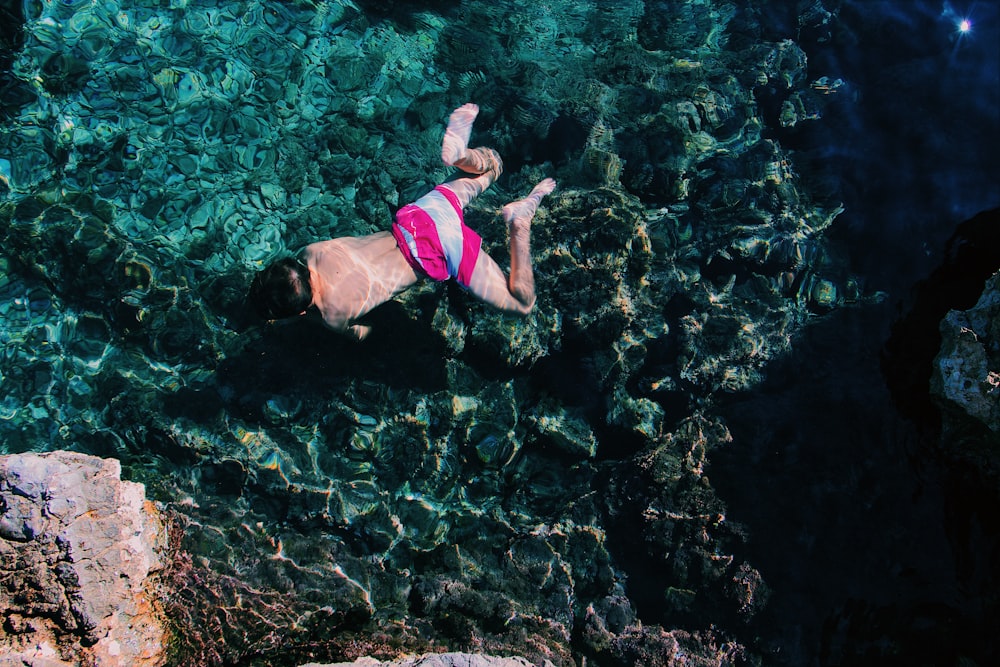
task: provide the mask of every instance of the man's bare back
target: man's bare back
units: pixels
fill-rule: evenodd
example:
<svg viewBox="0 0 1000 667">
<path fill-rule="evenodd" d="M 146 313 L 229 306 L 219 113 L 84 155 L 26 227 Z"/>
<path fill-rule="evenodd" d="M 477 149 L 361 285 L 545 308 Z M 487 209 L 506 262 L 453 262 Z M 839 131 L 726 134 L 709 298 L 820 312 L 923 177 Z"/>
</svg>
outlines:
<svg viewBox="0 0 1000 667">
<path fill-rule="evenodd" d="M 363 340 L 370 328 L 354 322 L 377 306 L 403 292 L 417 282 L 419 277 L 400 252 L 395 239 L 389 232 L 379 232 L 365 237 L 345 237 L 309 244 L 302 253 L 302 260 L 310 270 L 314 305 L 330 328 Z"/>
<path fill-rule="evenodd" d="M 553 190 L 556 182 L 549 178 L 536 185 L 527 197 L 504 206 L 503 217 L 508 226 L 511 267 L 509 277 L 481 247 L 478 234 L 464 225 L 462 210 L 500 175 L 503 165 L 495 151 L 484 148 L 469 149 L 467 144 L 478 107 L 468 103 L 451 113 L 442 146 L 442 161 L 469 174 L 442 185 L 397 213 L 392 232 L 380 232 L 362 237 L 346 237 L 313 243 L 305 248 L 299 260 L 279 260 L 255 276 L 250 297 L 267 320 L 304 313 L 310 307 L 317 307 L 328 327 L 361 341 L 371 328 L 356 321 L 371 310 L 409 288 L 424 276 L 441 281 L 452 277 L 479 299 L 507 313 L 526 314 L 534 307 L 535 295 L 530 253 L 530 223 L 542 198 Z"/>
</svg>

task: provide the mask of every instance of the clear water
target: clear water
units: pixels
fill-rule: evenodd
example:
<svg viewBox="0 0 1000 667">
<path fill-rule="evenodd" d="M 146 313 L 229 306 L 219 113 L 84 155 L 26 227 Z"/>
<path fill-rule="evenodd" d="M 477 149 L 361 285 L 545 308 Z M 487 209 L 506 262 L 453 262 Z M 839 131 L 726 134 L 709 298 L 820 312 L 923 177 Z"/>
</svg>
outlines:
<svg viewBox="0 0 1000 667">
<path fill-rule="evenodd" d="M 591 664 L 636 664 L 640 620 L 653 655 L 680 660 L 656 632 L 715 632 L 719 654 L 740 643 L 747 663 L 818 664 L 859 655 L 850 600 L 899 624 L 885 634 L 903 654 L 915 650 L 908 605 L 969 605 L 949 554 L 944 492 L 934 476 L 912 470 L 913 429 L 894 413 L 877 366 L 878 351 L 911 285 L 930 271 L 958 222 L 999 203 L 997 12 L 991 3 L 869 2 L 303 2 L 81 1 L 5 3 L 0 61 L 0 341 L 0 451 L 65 449 L 121 458 L 127 475 L 177 516 L 192 569 L 173 578 L 178 622 L 194 624 L 183 650 L 189 659 L 278 664 L 349 655 L 348 641 L 375 649 L 473 646 Z M 243 301 L 250 277 L 272 259 L 318 239 L 386 230 L 394 210 L 449 175 L 436 160 L 447 113 L 467 100 L 483 107 L 472 139 L 502 152 L 507 172 L 466 214 L 495 258 L 507 257 L 498 208 L 545 175 L 560 181 L 532 232 L 540 305 L 525 321 L 493 315 L 452 287 L 424 284 L 372 314 L 373 339 L 356 346 L 309 319 L 269 326 L 254 320 Z M 685 649 L 713 655 L 704 634 Z"/>
</svg>

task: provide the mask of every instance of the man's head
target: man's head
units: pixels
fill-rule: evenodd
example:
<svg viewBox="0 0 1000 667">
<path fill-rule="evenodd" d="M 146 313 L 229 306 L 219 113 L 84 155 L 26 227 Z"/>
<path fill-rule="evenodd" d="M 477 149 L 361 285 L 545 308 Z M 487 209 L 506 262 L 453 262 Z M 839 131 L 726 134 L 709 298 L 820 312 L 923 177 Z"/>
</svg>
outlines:
<svg viewBox="0 0 1000 667">
<path fill-rule="evenodd" d="M 309 269 L 299 260 L 289 257 L 274 262 L 254 277 L 249 292 L 249 299 L 254 305 L 257 311 L 264 319 L 271 320 L 298 315 L 305 311 L 312 303 L 312 292 L 309 280 Z"/>
</svg>

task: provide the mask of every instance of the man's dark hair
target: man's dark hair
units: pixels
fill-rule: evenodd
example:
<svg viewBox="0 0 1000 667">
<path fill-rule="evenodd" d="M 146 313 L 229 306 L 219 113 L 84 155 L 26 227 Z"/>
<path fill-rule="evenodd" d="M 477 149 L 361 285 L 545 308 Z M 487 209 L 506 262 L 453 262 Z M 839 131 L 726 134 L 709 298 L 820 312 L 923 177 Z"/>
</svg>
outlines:
<svg viewBox="0 0 1000 667">
<path fill-rule="evenodd" d="M 309 279 L 309 270 L 299 259 L 288 257 L 275 262 L 256 274 L 250 287 L 249 299 L 254 305 L 257 311 L 263 319 L 272 320 L 297 315 L 306 310 L 312 302 L 312 294 Z"/>
</svg>

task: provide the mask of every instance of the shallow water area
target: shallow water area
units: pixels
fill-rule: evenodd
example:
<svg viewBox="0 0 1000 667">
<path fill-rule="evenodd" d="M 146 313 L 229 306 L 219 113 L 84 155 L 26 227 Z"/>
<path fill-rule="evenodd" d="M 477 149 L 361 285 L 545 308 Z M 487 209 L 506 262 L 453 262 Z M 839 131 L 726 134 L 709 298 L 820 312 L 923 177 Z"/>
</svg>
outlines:
<svg viewBox="0 0 1000 667">
<path fill-rule="evenodd" d="M 997 134 L 996 8 L 974 5 L 975 33 L 956 35 L 945 8 L 932 3 L 766 2 L 757 0 L 461 3 L 80 0 L 5 7 L 0 46 L 0 452 L 68 449 L 112 457 L 175 517 L 181 557 L 165 576 L 181 664 L 289 664 L 445 648 L 518 654 L 563 665 L 740 664 L 852 664 L 880 645 L 887 655 L 918 655 L 908 607 L 885 612 L 884 596 L 958 609 L 939 481 L 914 474 L 914 429 L 893 408 L 877 366 L 880 348 L 912 285 L 930 272 L 957 223 L 1000 201 L 998 164 L 988 149 Z M 373 335 L 361 345 L 339 338 L 311 316 L 269 325 L 254 318 L 244 296 L 255 271 L 314 240 L 386 230 L 396 209 L 451 175 L 438 158 L 447 113 L 468 100 L 482 108 L 471 140 L 501 152 L 506 173 L 465 211 L 489 253 L 506 267 L 506 235 L 498 211 L 546 175 L 560 182 L 533 222 L 532 245 L 539 304 L 523 320 L 493 313 L 454 286 L 424 282 L 368 316 Z M 897 622 L 880 638 L 847 631 L 871 607 Z M 886 531 L 926 555 L 913 561 L 879 530 L 893 513 L 914 514 Z M 946 649 L 979 661 L 988 649 L 954 640 Z M 853 534 L 868 535 L 874 553 L 854 556 Z"/>
</svg>

